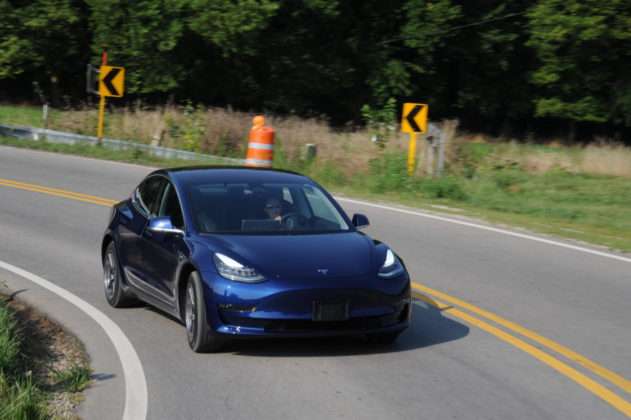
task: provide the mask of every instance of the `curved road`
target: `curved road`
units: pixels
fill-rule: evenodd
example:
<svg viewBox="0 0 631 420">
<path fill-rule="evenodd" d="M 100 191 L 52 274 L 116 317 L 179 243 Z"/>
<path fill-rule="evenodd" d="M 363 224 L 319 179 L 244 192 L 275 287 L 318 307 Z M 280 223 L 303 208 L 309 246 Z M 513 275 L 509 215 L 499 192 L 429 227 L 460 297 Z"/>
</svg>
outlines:
<svg viewBox="0 0 631 420">
<path fill-rule="evenodd" d="M 161 313 L 146 307 L 118 310 L 108 307 L 103 297 L 98 248 L 109 210 L 101 205 L 0 185 L 0 260 L 19 266 L 60 286 L 97 307 L 119 325 L 136 349 L 144 368 L 148 389 L 148 418 L 286 419 L 409 419 L 413 418 L 558 419 L 579 418 L 620 419 L 630 415 L 631 379 L 631 261 L 610 258 L 494 232 L 347 201 L 340 201 L 348 213 L 364 212 L 373 223 L 367 232 L 393 246 L 405 260 L 415 282 L 430 288 L 414 308 L 413 325 L 392 348 L 369 348 L 354 340 L 285 340 L 235 344 L 221 354 L 197 355 L 187 349 L 184 327 Z M 10 148 L 0 146 L 0 178 L 114 199 L 126 197 L 151 168 Z M 92 356 L 97 380 L 81 409 L 83 414 L 115 419 L 122 416 L 125 384 L 115 349 L 95 323 L 75 308 L 18 277 L 0 269 L 0 278 L 44 310 L 48 309 L 83 340 Z M 529 331 L 552 340 L 567 350 L 559 352 L 529 335 Z M 516 331 L 501 323 L 506 319 L 527 330 Z M 479 307 L 503 318 L 485 319 Z"/>
</svg>

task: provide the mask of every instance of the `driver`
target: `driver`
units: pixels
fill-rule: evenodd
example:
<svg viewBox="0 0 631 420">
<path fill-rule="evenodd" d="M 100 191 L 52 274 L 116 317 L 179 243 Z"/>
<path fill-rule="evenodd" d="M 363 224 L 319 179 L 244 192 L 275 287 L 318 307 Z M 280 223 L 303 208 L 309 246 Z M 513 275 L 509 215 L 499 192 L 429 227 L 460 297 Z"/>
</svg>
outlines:
<svg viewBox="0 0 631 420">
<path fill-rule="evenodd" d="M 265 213 L 267 214 L 268 218 L 274 220 L 278 222 L 282 222 L 283 210 L 282 204 L 279 199 L 272 197 L 267 199 L 264 208 Z"/>
</svg>

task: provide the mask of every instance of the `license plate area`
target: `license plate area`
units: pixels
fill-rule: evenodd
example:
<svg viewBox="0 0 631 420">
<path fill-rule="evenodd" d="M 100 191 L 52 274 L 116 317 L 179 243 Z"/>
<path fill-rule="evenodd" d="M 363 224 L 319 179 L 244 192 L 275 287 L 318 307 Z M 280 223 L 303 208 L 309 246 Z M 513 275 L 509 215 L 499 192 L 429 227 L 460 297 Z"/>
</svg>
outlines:
<svg viewBox="0 0 631 420">
<path fill-rule="evenodd" d="M 345 321 L 349 319 L 349 307 L 348 302 L 329 302 L 313 301 L 313 310 L 312 321 Z"/>
</svg>

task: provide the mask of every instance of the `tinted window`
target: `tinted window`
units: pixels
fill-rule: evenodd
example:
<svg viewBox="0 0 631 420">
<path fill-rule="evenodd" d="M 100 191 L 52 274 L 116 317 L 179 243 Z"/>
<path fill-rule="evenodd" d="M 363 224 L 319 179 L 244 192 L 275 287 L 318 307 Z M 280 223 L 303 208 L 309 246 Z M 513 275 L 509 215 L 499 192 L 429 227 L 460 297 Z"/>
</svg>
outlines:
<svg viewBox="0 0 631 420">
<path fill-rule="evenodd" d="M 169 183 L 166 188 L 166 194 L 163 199 L 161 209 L 158 216 L 169 216 L 171 220 L 174 227 L 180 229 L 184 229 L 184 224 L 183 217 L 180 204 L 174 187 Z"/>
<path fill-rule="evenodd" d="M 350 229 L 344 218 L 338 211 L 334 205 L 320 189 L 312 185 L 300 183 L 264 183 L 258 184 L 250 183 L 228 184 L 192 184 L 187 186 L 186 194 L 190 204 L 194 222 L 199 232 L 214 233 L 245 233 L 272 234 L 325 233 L 346 231 Z"/>
<path fill-rule="evenodd" d="M 167 182 L 163 177 L 154 176 L 147 179 L 138 187 L 136 199 L 141 208 L 150 216 L 156 216 L 158 211 L 162 191 Z"/>
<path fill-rule="evenodd" d="M 345 223 L 337 210 L 321 190 L 310 185 L 304 185 L 302 189 L 314 216 L 322 220 L 326 221 L 332 225 L 340 225 Z"/>
</svg>

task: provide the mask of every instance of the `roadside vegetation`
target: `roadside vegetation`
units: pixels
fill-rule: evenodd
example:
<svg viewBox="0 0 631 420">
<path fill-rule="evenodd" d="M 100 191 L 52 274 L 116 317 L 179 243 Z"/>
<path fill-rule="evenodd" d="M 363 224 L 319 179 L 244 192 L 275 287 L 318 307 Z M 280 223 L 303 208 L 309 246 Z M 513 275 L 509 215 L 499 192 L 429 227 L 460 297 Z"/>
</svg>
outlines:
<svg viewBox="0 0 631 420">
<path fill-rule="evenodd" d="M 469 216 L 603 245 L 618 250 L 631 252 L 631 148 L 601 140 L 587 145 L 565 145 L 562 141 L 553 139 L 541 144 L 461 133 L 448 145 L 445 176 L 438 178 L 426 176 L 423 170 L 423 146 L 419 140 L 419 166 L 414 176 L 408 177 L 406 171 L 407 138 L 394 130 L 395 124 L 369 125 L 365 128 L 342 131 L 331 129 L 326 123 L 313 119 L 271 117 L 268 121 L 277 131 L 274 163 L 276 167 L 294 170 L 307 174 L 338 193 L 452 213 L 461 216 Z M 228 110 L 195 107 L 148 109 L 138 107 L 113 111 L 108 118 L 107 136 L 146 143 L 156 142 L 165 146 L 224 156 L 241 158 L 245 156 L 251 115 Z M 159 159 L 138 151 L 118 151 L 84 145 L 73 146 L 3 138 L 1 144 L 165 167 L 210 163 Z M 95 110 L 55 111 L 50 121 L 51 128 L 88 134 L 94 132 Z M 0 123 L 41 125 L 41 116 L 37 108 L 0 106 Z M 317 144 L 317 156 L 310 161 L 305 154 L 305 144 Z M 381 140 L 373 143 L 376 132 Z"/>
<path fill-rule="evenodd" d="M 22 304 L 12 300 L 6 296 L 0 294 L 0 420 L 77 419 L 74 410 L 81 400 L 81 393 L 90 383 L 90 371 L 86 354 L 80 342 L 51 321 Z"/>
</svg>

